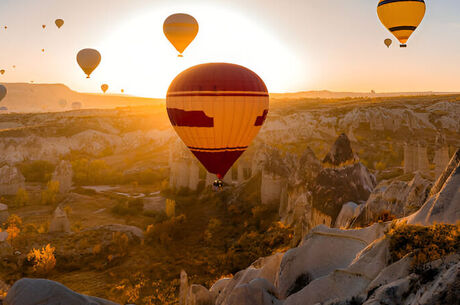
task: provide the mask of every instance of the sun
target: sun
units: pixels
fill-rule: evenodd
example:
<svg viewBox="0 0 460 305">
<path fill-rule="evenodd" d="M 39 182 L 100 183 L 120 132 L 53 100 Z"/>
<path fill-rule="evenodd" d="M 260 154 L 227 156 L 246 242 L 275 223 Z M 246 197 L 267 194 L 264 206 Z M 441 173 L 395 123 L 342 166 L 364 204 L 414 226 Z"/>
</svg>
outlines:
<svg viewBox="0 0 460 305">
<path fill-rule="evenodd" d="M 282 40 L 270 33 L 269 27 L 254 20 L 249 16 L 225 7 L 195 6 L 185 9 L 165 7 L 152 9 L 123 22 L 118 26 L 102 41 L 98 48 L 104 58 L 93 77 L 95 82 L 106 83 L 110 84 L 110 91 L 119 93 L 122 88 L 128 94 L 149 97 L 164 97 L 171 82 L 177 74 L 189 67 L 197 64 L 211 62 L 227 62 L 243 65 L 257 73 L 266 83 L 271 92 L 287 91 L 296 83 L 296 79 L 305 79 L 305 60 L 300 61 L 298 56 L 284 44 Z M 199 32 L 196 38 L 184 53 L 184 58 L 177 58 L 177 52 L 164 36 L 163 31 L 163 22 L 166 17 L 177 12 L 192 14 L 198 21 L 200 26 Z"/>
</svg>

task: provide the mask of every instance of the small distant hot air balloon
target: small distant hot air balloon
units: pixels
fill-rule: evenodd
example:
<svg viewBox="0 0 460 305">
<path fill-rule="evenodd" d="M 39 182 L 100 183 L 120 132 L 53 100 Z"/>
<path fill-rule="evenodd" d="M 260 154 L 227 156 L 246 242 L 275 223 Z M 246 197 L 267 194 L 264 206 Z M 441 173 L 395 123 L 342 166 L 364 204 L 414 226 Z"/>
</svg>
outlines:
<svg viewBox="0 0 460 305">
<path fill-rule="evenodd" d="M 109 86 L 107 84 L 103 84 L 102 86 L 101 84 L 101 90 L 104 92 L 102 93 L 106 93 L 107 89 L 108 91 Z"/>
<path fill-rule="evenodd" d="M 71 105 L 72 109 L 77 110 L 82 108 L 82 103 L 80 102 L 73 102 Z"/>
<path fill-rule="evenodd" d="M 46 27 L 46 25 L 42 25 L 42 28 L 45 29 Z"/>
<path fill-rule="evenodd" d="M 398 39 L 401 44 L 400 47 L 406 47 L 407 41 L 423 20 L 426 10 L 426 6 L 424 0 L 380 0 L 378 4 L 377 11 L 380 20 L 385 27 Z"/>
<path fill-rule="evenodd" d="M 384 43 L 387 47 L 388 48 L 391 46 L 392 42 L 392 40 L 390 39 L 386 39 L 385 38 Z"/>
<path fill-rule="evenodd" d="M 6 31 L 8 27 L 6 26 L 4 26 L 4 28 Z"/>
<path fill-rule="evenodd" d="M 2 101 L 5 97 L 7 94 L 7 90 L 5 86 L 0 84 L 0 101 Z"/>
<path fill-rule="evenodd" d="M 0 69 L 0 74 L 3 75 L 4 75 L 5 71 L 3 68 L 1 71 Z"/>
<path fill-rule="evenodd" d="M 163 30 L 166 37 L 176 49 L 180 54 L 177 56 L 182 57 L 182 54 L 188 46 L 196 37 L 199 29 L 198 23 L 194 17 L 187 14 L 173 14 L 164 21 Z"/>
<path fill-rule="evenodd" d="M 62 19 L 57 19 L 56 18 L 55 23 L 58 28 L 61 28 L 64 24 L 64 20 Z"/>
<path fill-rule="evenodd" d="M 42 52 L 45 52 L 45 49 L 41 49 Z"/>
<path fill-rule="evenodd" d="M 124 89 L 121 89 L 121 93 L 124 93 Z"/>
<path fill-rule="evenodd" d="M 87 78 L 90 78 L 91 73 L 96 69 L 99 64 L 101 60 L 101 56 L 99 52 L 97 50 L 88 48 L 82 50 L 78 52 L 77 57 L 77 61 L 82 70 L 84 71 L 87 76 Z"/>
<path fill-rule="evenodd" d="M 269 108 L 269 96 L 266 86 L 260 77 L 252 71 L 239 65 L 223 63 L 209 63 L 192 67 L 179 74 L 172 82 L 167 92 L 166 105 L 169 118 L 174 129 L 185 144 L 210 173 L 216 174 L 221 180 L 234 163 L 248 147 L 261 128 L 267 116 Z"/>
<path fill-rule="evenodd" d="M 16 67 L 16 65 L 13 65 L 12 68 L 15 69 Z"/>
</svg>

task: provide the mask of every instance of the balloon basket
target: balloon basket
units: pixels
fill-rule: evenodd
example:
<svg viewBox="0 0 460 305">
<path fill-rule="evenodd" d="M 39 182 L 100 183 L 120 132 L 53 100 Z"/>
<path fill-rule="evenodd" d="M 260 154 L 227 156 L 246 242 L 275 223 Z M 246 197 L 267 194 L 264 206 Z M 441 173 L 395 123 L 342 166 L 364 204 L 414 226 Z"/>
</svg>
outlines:
<svg viewBox="0 0 460 305">
<path fill-rule="evenodd" d="M 402 44 L 401 43 L 400 48 L 406 48 L 407 46 L 407 44 Z"/>
<path fill-rule="evenodd" d="M 181 54 L 180 53 L 177 57 L 181 58 L 185 57 Z"/>
</svg>

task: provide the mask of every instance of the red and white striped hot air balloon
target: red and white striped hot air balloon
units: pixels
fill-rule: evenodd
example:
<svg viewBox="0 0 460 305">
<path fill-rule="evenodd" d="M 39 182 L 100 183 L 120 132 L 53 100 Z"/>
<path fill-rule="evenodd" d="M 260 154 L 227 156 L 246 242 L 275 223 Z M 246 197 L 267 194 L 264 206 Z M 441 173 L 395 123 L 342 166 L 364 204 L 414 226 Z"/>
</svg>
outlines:
<svg viewBox="0 0 460 305">
<path fill-rule="evenodd" d="M 238 65 L 225 63 L 209 63 L 195 66 L 184 71 L 175 78 L 168 89 L 166 104 L 169 119 L 180 138 L 196 157 L 210 173 L 216 174 L 221 180 L 234 163 L 244 152 L 258 133 L 265 121 L 269 108 L 269 94 L 263 81 L 257 74 L 246 68 Z"/>
</svg>

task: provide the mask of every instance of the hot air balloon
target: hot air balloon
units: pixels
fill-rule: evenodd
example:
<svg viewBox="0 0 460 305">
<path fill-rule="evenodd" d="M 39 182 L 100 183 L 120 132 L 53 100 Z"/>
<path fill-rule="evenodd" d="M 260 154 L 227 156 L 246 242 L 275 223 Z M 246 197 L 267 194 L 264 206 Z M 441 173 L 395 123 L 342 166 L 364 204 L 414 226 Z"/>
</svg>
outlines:
<svg viewBox="0 0 460 305">
<path fill-rule="evenodd" d="M 90 78 L 91 73 L 96 69 L 99 64 L 101 60 L 101 56 L 99 52 L 97 50 L 93 49 L 82 49 L 77 55 L 77 61 L 82 70 L 84 71 L 87 76 L 87 78 Z"/>
<path fill-rule="evenodd" d="M 5 31 L 8 27 L 6 26 L 4 26 Z"/>
<path fill-rule="evenodd" d="M 40 50 L 43 52 L 45 52 L 45 49 Z"/>
<path fill-rule="evenodd" d="M 166 105 L 169 118 L 174 129 L 185 144 L 209 172 L 217 175 L 218 179 L 222 179 L 234 163 L 248 147 L 261 128 L 267 116 L 269 107 L 269 94 L 263 81 L 257 74 L 246 68 L 238 65 L 225 63 L 209 63 L 195 66 L 188 69 L 179 74 L 172 82 L 167 92 Z"/>
<path fill-rule="evenodd" d="M 121 93 L 124 93 L 124 89 L 121 89 Z"/>
<path fill-rule="evenodd" d="M 390 39 L 386 39 L 385 38 L 384 43 L 387 47 L 388 48 L 391 46 L 392 42 L 392 40 Z"/>
<path fill-rule="evenodd" d="M 3 70 L 0 70 L 0 74 L 3 75 L 4 75 L 5 71 L 6 70 L 1 69 Z"/>
<path fill-rule="evenodd" d="M 109 86 L 107 84 L 103 84 L 102 86 L 101 84 L 101 90 L 104 92 L 102 93 L 106 93 L 107 89 L 108 91 Z"/>
<path fill-rule="evenodd" d="M 180 54 L 177 56 L 182 57 L 182 53 L 195 38 L 198 32 L 199 27 L 197 22 L 195 18 L 187 14 L 173 14 L 164 21 L 163 30 L 166 37 L 176 49 Z"/>
<path fill-rule="evenodd" d="M 5 97 L 7 93 L 7 89 L 6 88 L 4 85 L 0 85 L 0 101 L 2 101 Z"/>
<path fill-rule="evenodd" d="M 57 19 L 56 18 L 55 23 L 58 28 L 61 28 L 64 24 L 64 20 L 62 19 Z"/>
<path fill-rule="evenodd" d="M 46 27 L 46 25 L 42 25 L 42 28 L 45 29 Z"/>
<path fill-rule="evenodd" d="M 16 67 L 16 65 L 13 65 L 12 68 L 15 69 Z"/>
<path fill-rule="evenodd" d="M 405 47 L 408 40 L 412 34 L 421 23 L 425 15 L 426 7 L 424 0 L 380 0 L 378 4 L 377 11 L 380 20 L 385 27 L 398 39 L 401 44 L 400 47 Z"/>
</svg>

